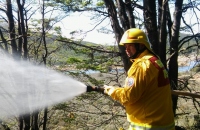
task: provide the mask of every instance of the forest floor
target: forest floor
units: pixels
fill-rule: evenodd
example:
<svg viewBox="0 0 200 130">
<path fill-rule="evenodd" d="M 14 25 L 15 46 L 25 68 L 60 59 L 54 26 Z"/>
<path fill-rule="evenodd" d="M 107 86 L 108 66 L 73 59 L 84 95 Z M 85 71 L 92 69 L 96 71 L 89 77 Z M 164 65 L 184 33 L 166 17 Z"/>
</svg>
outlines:
<svg viewBox="0 0 200 130">
<path fill-rule="evenodd" d="M 200 103 L 199 105 L 200 99 L 198 98 L 194 98 L 183 96 L 179 96 L 178 99 L 178 104 L 176 121 L 176 125 L 181 126 L 182 126 L 188 130 L 199 130 L 200 126 L 200 113 L 199 115 L 200 108 L 199 110 L 200 105 Z M 188 71 L 184 71 L 186 72 L 180 72 L 178 81 L 179 85 L 178 84 L 180 91 L 182 91 L 189 92 L 200 95 L 200 72 Z M 200 61 L 200 57 L 198 56 L 191 55 L 187 56 L 179 56 L 178 63 L 179 66 L 189 66 L 193 60 L 195 62 L 194 66 L 198 64 L 199 63 L 195 63 Z"/>
<path fill-rule="evenodd" d="M 191 61 L 200 61 L 200 56 L 191 55 L 185 56 L 186 55 L 182 56 L 179 56 L 178 59 L 178 65 L 181 66 L 188 66 Z"/>
</svg>

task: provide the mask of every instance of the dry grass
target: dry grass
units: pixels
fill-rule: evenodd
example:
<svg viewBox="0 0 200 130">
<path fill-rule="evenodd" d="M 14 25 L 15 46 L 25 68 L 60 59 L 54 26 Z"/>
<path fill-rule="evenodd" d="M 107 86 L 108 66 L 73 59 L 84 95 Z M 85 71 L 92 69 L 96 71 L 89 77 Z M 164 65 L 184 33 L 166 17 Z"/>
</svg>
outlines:
<svg viewBox="0 0 200 130">
<path fill-rule="evenodd" d="M 187 129 L 192 129 L 194 130 L 199 129 L 200 122 L 200 118 L 199 111 L 200 111 L 199 106 L 200 105 L 199 103 L 200 99 L 196 99 L 189 97 L 179 96 L 178 101 L 178 106 L 177 113 L 178 115 L 176 119 L 176 125 L 183 126 Z M 199 85 L 200 81 L 200 74 L 195 72 L 185 72 L 179 74 L 179 78 L 181 82 L 179 82 L 179 86 L 182 90 L 183 91 L 189 92 L 196 93 L 198 94 L 200 91 Z M 196 128 L 197 127 L 199 128 Z"/>
</svg>

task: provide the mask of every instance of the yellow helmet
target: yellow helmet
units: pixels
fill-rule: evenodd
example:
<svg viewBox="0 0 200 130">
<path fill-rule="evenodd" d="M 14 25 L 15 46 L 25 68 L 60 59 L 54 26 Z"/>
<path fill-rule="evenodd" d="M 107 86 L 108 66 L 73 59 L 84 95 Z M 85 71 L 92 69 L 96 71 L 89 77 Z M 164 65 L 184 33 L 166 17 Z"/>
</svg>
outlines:
<svg viewBox="0 0 200 130">
<path fill-rule="evenodd" d="M 143 31 L 137 28 L 132 28 L 128 30 L 123 34 L 123 35 L 120 41 L 119 45 L 123 45 L 127 43 L 140 43 L 145 45 L 148 50 L 152 51 L 152 49 L 151 49 L 149 40 L 146 35 Z"/>
</svg>

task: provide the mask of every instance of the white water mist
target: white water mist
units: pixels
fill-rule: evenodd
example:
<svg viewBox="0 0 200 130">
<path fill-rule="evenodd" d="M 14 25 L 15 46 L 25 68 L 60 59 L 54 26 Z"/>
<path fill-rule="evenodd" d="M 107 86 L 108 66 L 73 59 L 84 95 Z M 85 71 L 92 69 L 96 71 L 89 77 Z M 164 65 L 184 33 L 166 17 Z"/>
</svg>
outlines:
<svg viewBox="0 0 200 130">
<path fill-rule="evenodd" d="M 2 50 L 0 50 L 0 118 L 16 116 L 22 115 L 28 113 L 53 105 L 69 100 L 85 92 L 86 92 L 86 85 L 80 82 L 58 72 L 46 68 L 41 66 L 35 66 L 29 63 L 25 62 L 15 62 L 12 58 L 8 58 Z"/>
</svg>

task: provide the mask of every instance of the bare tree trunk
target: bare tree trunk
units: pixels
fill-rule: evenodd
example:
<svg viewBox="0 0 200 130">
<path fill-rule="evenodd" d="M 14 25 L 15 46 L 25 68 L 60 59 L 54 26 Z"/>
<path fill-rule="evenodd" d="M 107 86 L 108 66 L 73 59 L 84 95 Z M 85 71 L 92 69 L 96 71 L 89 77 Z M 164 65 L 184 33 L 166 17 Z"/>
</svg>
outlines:
<svg viewBox="0 0 200 130">
<path fill-rule="evenodd" d="M 158 49 L 159 47 L 159 51 L 158 53 L 160 57 L 163 64 L 164 64 L 165 68 L 167 68 L 166 57 L 166 48 L 167 40 L 166 42 L 167 37 L 166 22 L 166 7 L 168 3 L 169 2 L 167 2 L 164 0 L 160 0 L 161 6 L 159 3 L 159 7 L 160 7 L 162 8 L 158 10 L 162 12 L 160 12 L 160 16 L 161 16 L 159 20 L 161 21 L 157 23 L 160 23 L 159 30 L 159 44 Z"/>
<path fill-rule="evenodd" d="M 118 21 L 117 12 L 114 4 L 112 0 L 104 0 L 106 7 L 108 11 L 108 15 L 109 15 L 111 21 L 111 25 L 114 31 L 117 42 L 118 44 L 120 41 L 124 31 L 123 30 L 120 26 Z"/>
<path fill-rule="evenodd" d="M 170 15 L 169 5 L 167 5 L 166 10 L 167 11 L 166 14 L 166 19 L 168 32 L 168 36 L 169 38 L 167 39 L 171 39 L 171 37 L 172 33 L 170 32 L 172 32 L 171 29 L 173 23 L 171 19 L 171 13 Z"/>
<path fill-rule="evenodd" d="M 177 90 L 177 85 L 178 85 L 177 81 L 178 77 L 178 61 L 177 63 L 178 57 L 178 51 L 179 37 L 180 25 L 182 13 L 182 8 L 183 0 L 176 0 L 175 5 L 175 11 L 173 17 L 174 15 L 174 21 L 171 29 L 172 33 L 172 37 L 170 43 L 170 54 L 171 54 L 169 62 L 169 75 L 171 83 L 172 88 L 173 90 Z M 175 115 L 176 115 L 177 103 L 178 97 L 175 95 L 173 95 L 173 110 Z"/>
<path fill-rule="evenodd" d="M 118 18 L 116 8 L 114 2 L 111 0 L 104 0 L 104 2 L 108 11 L 108 14 L 110 18 L 111 24 L 112 27 L 115 34 L 116 42 L 119 43 L 123 34 L 125 30 L 129 28 L 135 26 L 131 24 L 133 24 L 133 22 L 129 23 L 129 19 L 130 20 L 134 18 L 128 18 L 125 12 L 124 8 L 125 6 L 123 1 L 121 0 L 116 0 L 118 6 L 119 6 L 118 8 L 120 13 L 119 15 L 122 25 L 124 29 L 121 28 L 119 22 L 118 23 Z M 125 71 L 128 71 L 129 67 L 130 69 L 131 63 L 128 58 L 126 54 L 124 46 L 122 46 L 118 45 L 119 51 L 121 53 L 121 57 L 123 61 Z M 126 9 L 129 11 L 130 14 L 131 9 L 130 9 L 130 4 L 132 3 L 126 3 L 128 4 L 127 7 L 129 7 L 129 8 Z M 128 14 L 130 15 L 128 16 L 134 16 L 132 15 Z M 123 15 L 125 16 L 122 16 Z"/>
<path fill-rule="evenodd" d="M 20 44 L 19 42 L 19 49 L 20 47 L 19 53 L 21 50 L 21 44 L 23 44 L 24 58 L 23 56 L 24 60 L 27 60 L 27 56 L 28 52 L 27 47 L 27 35 L 25 31 L 24 20 L 24 13 L 23 15 L 25 1 L 23 0 L 21 5 L 20 0 L 17 0 L 18 10 L 18 20 L 19 26 L 18 24 L 19 28 L 18 26 L 19 34 L 20 32 L 23 38 L 23 42 L 22 40 L 19 40 Z M 30 130 L 30 120 L 31 114 L 29 113 L 25 114 L 27 115 L 23 115 L 24 125 L 24 130 Z M 22 123 L 21 121 L 20 123 Z M 21 43 L 22 42 L 24 43 Z"/>
<path fill-rule="evenodd" d="M 45 9 L 44 5 L 45 5 L 43 0 L 42 9 L 42 35 L 43 43 L 45 51 L 45 52 L 42 57 L 43 57 L 43 61 L 45 66 L 46 66 L 46 61 L 48 53 L 48 51 L 46 43 L 46 39 L 45 24 L 45 16 L 44 18 L 45 12 L 44 13 Z M 44 110 L 44 117 L 43 126 L 43 130 L 46 130 L 47 120 L 48 109 L 47 106 Z"/>
<path fill-rule="evenodd" d="M 23 130 L 23 117 L 21 116 L 19 116 L 18 121 L 19 126 L 19 130 Z"/>
<path fill-rule="evenodd" d="M 4 37 L 2 32 L 0 28 L 0 35 L 5 47 L 4 51 L 5 50 L 7 53 L 8 51 L 8 44 L 5 38 Z M 4 46 L 0 45 L 1 48 L 4 48 L 2 47 Z"/>
<path fill-rule="evenodd" d="M 30 116 L 32 115 L 29 114 L 27 114 L 23 116 L 24 122 L 24 126 L 25 124 L 24 130 L 30 130 Z"/>
<path fill-rule="evenodd" d="M 21 58 L 22 52 L 22 45 L 23 41 L 22 37 L 19 37 L 18 42 L 18 51 L 20 55 Z M 20 19 L 19 20 L 20 16 L 19 11 L 18 9 L 18 35 L 21 36 L 22 34 L 21 28 Z"/>
<path fill-rule="evenodd" d="M 17 0 L 17 2 L 19 13 L 19 18 L 21 29 L 21 31 L 23 39 L 23 46 L 24 56 L 24 60 L 27 60 L 28 56 L 27 41 L 28 43 L 27 38 L 27 33 L 25 28 L 24 19 L 24 13 L 23 12 L 24 8 L 25 0 L 23 0 L 23 2 L 21 5 L 20 0 Z"/>
<path fill-rule="evenodd" d="M 32 126 L 32 130 L 39 130 L 38 119 L 38 117 L 39 111 L 35 111 L 32 115 L 32 124 L 31 122 Z"/>
<path fill-rule="evenodd" d="M 12 53 L 15 58 L 16 58 L 18 54 L 17 53 L 17 45 L 15 39 L 15 34 L 16 36 L 15 31 L 15 27 L 13 15 L 12 10 L 12 5 L 11 0 L 7 0 L 6 3 L 7 1 L 7 9 L 6 13 L 8 18 L 9 28 L 8 26 L 9 30 L 9 37 L 11 40 Z"/>
<path fill-rule="evenodd" d="M 118 13 L 120 21 L 122 25 L 124 31 L 128 30 L 130 28 L 129 21 L 129 20 L 126 14 L 126 6 L 122 0 L 116 0 L 118 9 Z"/>
<path fill-rule="evenodd" d="M 44 111 L 44 117 L 43 130 L 46 130 L 47 119 L 47 115 L 48 111 L 47 110 L 49 109 L 45 108 Z"/>
<path fill-rule="evenodd" d="M 156 11 L 156 6 L 155 1 L 149 0 L 143 0 L 144 5 L 144 9 L 143 14 L 144 12 L 143 16 L 144 14 L 144 23 L 147 30 L 147 34 L 150 41 L 152 45 L 152 48 L 155 53 L 159 55 L 158 39 L 157 25 L 157 21 L 156 16 L 157 16 Z"/>
<path fill-rule="evenodd" d="M 135 18 L 133 14 L 134 9 L 133 11 L 131 0 L 125 0 L 126 6 L 126 10 L 128 18 L 129 24 L 129 28 L 135 28 Z"/>
</svg>

